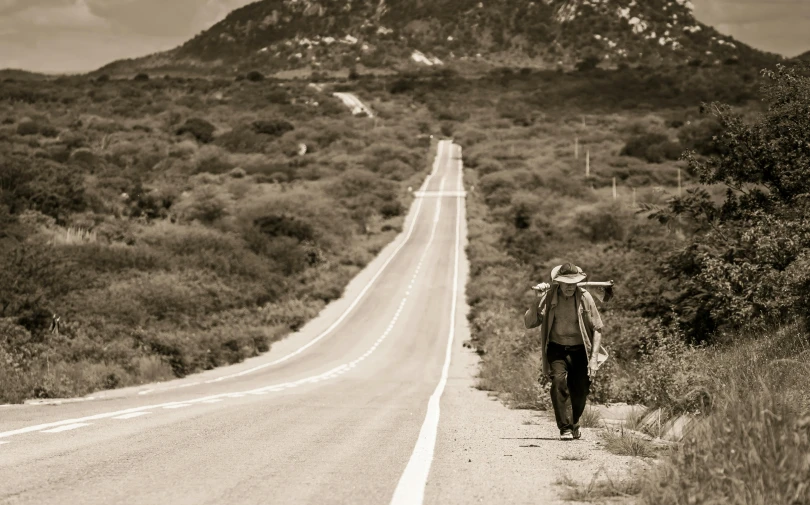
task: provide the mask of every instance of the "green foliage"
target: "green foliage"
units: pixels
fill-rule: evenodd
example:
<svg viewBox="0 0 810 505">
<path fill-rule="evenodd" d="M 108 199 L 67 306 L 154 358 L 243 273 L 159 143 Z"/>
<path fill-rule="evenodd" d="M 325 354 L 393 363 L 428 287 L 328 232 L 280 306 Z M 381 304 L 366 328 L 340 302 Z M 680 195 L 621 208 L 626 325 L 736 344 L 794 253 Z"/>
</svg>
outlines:
<svg viewBox="0 0 810 505">
<path fill-rule="evenodd" d="M 273 136 L 280 136 L 287 132 L 294 130 L 295 128 L 293 124 L 283 119 L 265 119 L 254 121 L 251 125 L 252 129 L 257 133 Z"/>
<path fill-rule="evenodd" d="M 667 135 L 659 133 L 648 133 L 631 138 L 622 150 L 620 155 L 627 156 L 631 156 L 643 159 L 651 163 L 660 163 L 666 160 L 676 160 L 680 157 L 682 150 L 681 146 L 677 143 L 670 141 Z"/>
<path fill-rule="evenodd" d="M 675 216 L 689 217 L 694 236 L 686 247 L 670 255 L 667 261 L 668 272 L 678 283 L 679 293 L 675 308 L 683 325 L 696 340 L 708 339 L 716 329 L 766 325 L 793 315 L 806 316 L 807 282 L 804 274 L 799 273 L 806 260 L 805 252 L 810 245 L 810 223 L 806 216 L 810 209 L 806 196 L 810 190 L 810 116 L 806 113 L 810 99 L 810 80 L 795 71 L 780 67 L 777 71 L 766 73 L 771 82 L 763 89 L 769 109 L 756 123 L 748 124 L 728 107 L 714 104 L 709 107 L 724 131 L 716 142 L 718 155 L 703 159 L 694 154 L 689 155 L 690 170 L 699 175 L 701 183 L 707 186 L 721 184 L 727 187 L 724 201 L 718 204 L 706 190 L 701 188 L 691 191 L 683 198 L 673 200 L 668 209 L 653 215 L 663 222 L 671 222 Z"/>
<path fill-rule="evenodd" d="M 200 118 L 190 118 L 176 130 L 177 135 L 183 135 L 187 133 L 202 143 L 210 143 L 214 138 L 215 127 L 209 122 Z"/>
<path fill-rule="evenodd" d="M 700 359 L 700 365 L 711 400 L 711 406 L 706 417 L 695 423 L 679 448 L 671 453 L 661 465 L 651 470 L 643 481 L 641 503 L 672 505 L 683 503 L 807 503 L 810 499 L 810 489 L 807 485 L 807 455 L 810 450 L 810 406 L 808 374 L 810 344 L 803 329 L 793 326 L 776 333 L 769 332 L 758 339 L 740 339 L 732 346 Z"/>
<path fill-rule="evenodd" d="M 102 80 L 44 80 L 24 84 L 0 83 L 6 121 L 0 129 L 0 321 L 0 403 L 22 401 L 28 398 L 65 397 L 170 378 L 239 361 L 266 351 L 274 341 L 311 320 L 326 303 L 340 297 L 346 284 L 396 233 L 404 207 L 399 198 L 427 164 L 424 143 L 413 140 L 409 115 L 388 119 L 385 129 L 346 128 L 345 110 L 327 100 L 317 107 L 305 83 L 253 86 L 214 79 Z M 389 154 L 394 163 L 382 170 L 364 171 L 360 193 L 338 175 L 369 162 L 377 169 Z M 59 334 L 49 331 L 53 313 L 62 317 Z M 298 156 L 298 142 L 307 143 L 307 154 Z M 336 199 L 332 188 L 347 189 Z M 217 124 L 227 132 L 215 138 Z M 389 99 L 380 108 L 395 110 Z"/>
</svg>

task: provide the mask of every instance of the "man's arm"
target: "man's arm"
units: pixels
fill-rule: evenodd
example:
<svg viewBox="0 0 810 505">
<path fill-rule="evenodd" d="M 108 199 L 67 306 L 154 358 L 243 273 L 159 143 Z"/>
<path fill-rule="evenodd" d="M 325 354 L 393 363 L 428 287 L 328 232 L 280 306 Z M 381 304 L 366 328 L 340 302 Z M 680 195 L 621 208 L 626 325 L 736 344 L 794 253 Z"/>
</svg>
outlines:
<svg viewBox="0 0 810 505">
<path fill-rule="evenodd" d="M 545 298 L 546 294 L 544 293 L 538 295 L 539 299 L 534 302 L 524 315 L 524 324 L 527 329 L 535 328 L 541 324 L 544 313 L 544 309 L 540 311 L 540 307 L 544 305 Z"/>
<path fill-rule="evenodd" d="M 586 291 L 584 297 L 588 306 L 588 311 L 593 330 L 593 338 L 591 344 L 590 361 L 589 359 L 588 370 L 589 377 L 594 377 L 598 366 L 598 357 L 601 349 L 601 345 L 603 324 L 597 307 L 591 295 Z"/>
</svg>

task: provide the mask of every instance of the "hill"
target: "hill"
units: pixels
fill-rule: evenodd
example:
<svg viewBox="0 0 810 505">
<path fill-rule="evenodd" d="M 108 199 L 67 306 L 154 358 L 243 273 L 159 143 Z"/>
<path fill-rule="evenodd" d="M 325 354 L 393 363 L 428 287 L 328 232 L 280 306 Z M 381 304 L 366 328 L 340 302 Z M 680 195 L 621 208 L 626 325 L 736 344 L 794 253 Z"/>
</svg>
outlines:
<svg viewBox="0 0 810 505">
<path fill-rule="evenodd" d="M 39 80 L 44 80 L 52 77 L 44 74 L 17 69 L 0 69 L 0 81 L 16 81 Z"/>
<path fill-rule="evenodd" d="M 778 56 L 760 52 L 695 20 L 689 0 L 548 0 L 536 1 L 420 0 L 261 0 L 231 12 L 226 18 L 174 50 L 139 59 L 117 62 L 101 70 L 118 71 L 130 68 L 211 67 L 242 71 L 256 68 L 268 71 L 296 69 L 335 70 L 360 65 L 366 68 L 450 65 L 477 62 L 492 65 L 571 68 L 578 65 L 615 67 L 623 65 L 670 66 L 688 63 L 714 65 L 743 62 L 759 66 L 777 61 Z"/>
</svg>

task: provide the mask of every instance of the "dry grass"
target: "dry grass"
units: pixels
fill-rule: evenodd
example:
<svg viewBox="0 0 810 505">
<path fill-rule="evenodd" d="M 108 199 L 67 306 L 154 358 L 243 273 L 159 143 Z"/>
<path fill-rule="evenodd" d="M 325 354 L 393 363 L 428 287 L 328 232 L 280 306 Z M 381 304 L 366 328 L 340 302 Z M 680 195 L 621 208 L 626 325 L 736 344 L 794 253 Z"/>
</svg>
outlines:
<svg viewBox="0 0 810 505">
<path fill-rule="evenodd" d="M 591 406 L 587 406 L 585 410 L 580 418 L 579 423 L 581 427 L 594 428 L 599 426 L 602 419 L 601 413 L 597 410 Z"/>
<path fill-rule="evenodd" d="M 712 410 L 693 430 L 679 449 L 675 451 L 647 478 L 642 490 L 642 502 L 651 505 L 675 505 L 683 503 L 721 503 L 734 505 L 761 504 L 810 504 L 810 463 L 808 456 L 810 449 L 810 345 L 803 330 L 793 325 L 754 341 L 741 343 L 709 357 L 715 365 Z"/>
<path fill-rule="evenodd" d="M 560 460 L 567 461 L 584 461 L 588 459 L 589 458 L 585 455 L 577 454 L 567 454 L 559 457 Z"/>
<path fill-rule="evenodd" d="M 629 498 L 638 495 L 641 490 L 641 481 L 635 478 L 631 478 L 624 480 L 619 480 L 611 478 L 604 469 L 600 469 L 592 478 L 590 482 L 586 485 L 577 482 L 568 476 L 564 476 L 556 481 L 556 484 L 565 488 L 562 494 L 562 498 L 567 501 L 584 502 L 601 502 L 608 499 L 617 498 Z M 599 478 L 601 473 L 602 479 Z"/>
<path fill-rule="evenodd" d="M 610 452 L 617 455 L 648 458 L 654 458 L 658 456 L 658 452 L 655 447 L 651 442 L 629 432 L 622 426 L 618 432 L 606 428 L 600 433 L 605 442 L 605 448 Z"/>
</svg>

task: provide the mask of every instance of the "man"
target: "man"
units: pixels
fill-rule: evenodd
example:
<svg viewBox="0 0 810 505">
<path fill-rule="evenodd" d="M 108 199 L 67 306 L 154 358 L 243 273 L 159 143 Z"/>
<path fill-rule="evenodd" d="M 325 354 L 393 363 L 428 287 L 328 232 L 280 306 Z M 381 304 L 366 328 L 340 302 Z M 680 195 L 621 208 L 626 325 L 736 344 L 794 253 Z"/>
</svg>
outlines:
<svg viewBox="0 0 810 505">
<path fill-rule="evenodd" d="M 569 263 L 553 268 L 549 290 L 536 290 L 539 301 L 533 304 L 525 314 L 524 319 L 526 329 L 541 326 L 541 341 L 543 374 L 551 380 L 551 399 L 561 440 L 580 439 L 579 420 L 585 408 L 591 382 L 597 370 L 607 357 L 601 346 L 602 321 L 592 296 L 588 291 L 576 285 L 587 277 L 580 268 Z"/>
</svg>

